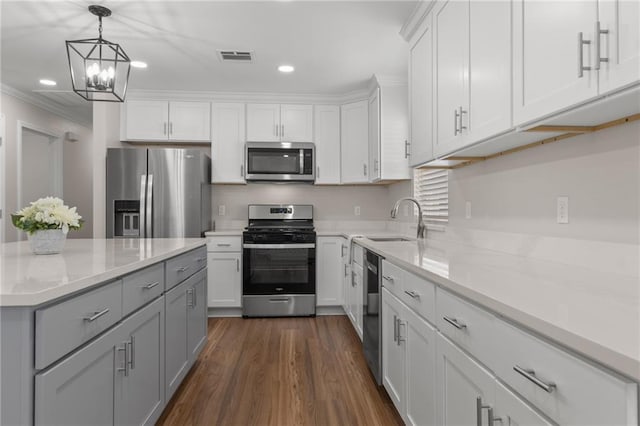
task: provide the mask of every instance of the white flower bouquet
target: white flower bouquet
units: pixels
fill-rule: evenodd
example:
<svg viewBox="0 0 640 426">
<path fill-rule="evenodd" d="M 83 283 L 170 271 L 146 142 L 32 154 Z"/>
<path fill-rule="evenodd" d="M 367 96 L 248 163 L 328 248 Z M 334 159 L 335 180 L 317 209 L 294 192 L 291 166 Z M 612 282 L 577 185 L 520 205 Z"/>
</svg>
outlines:
<svg viewBox="0 0 640 426">
<path fill-rule="evenodd" d="M 30 203 L 30 205 L 11 215 L 13 225 L 19 229 L 26 231 L 30 235 L 39 230 L 44 230 L 61 229 L 64 234 L 67 234 L 69 230 L 77 230 L 81 228 L 83 222 L 81 217 L 76 211 L 76 207 L 68 208 L 60 198 L 54 197 L 46 197 Z"/>
</svg>

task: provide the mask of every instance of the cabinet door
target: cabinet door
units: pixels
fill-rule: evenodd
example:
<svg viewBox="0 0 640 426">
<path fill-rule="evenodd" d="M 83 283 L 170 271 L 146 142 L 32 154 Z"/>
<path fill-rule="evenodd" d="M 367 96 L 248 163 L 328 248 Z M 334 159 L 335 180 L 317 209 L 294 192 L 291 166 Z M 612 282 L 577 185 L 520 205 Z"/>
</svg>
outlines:
<svg viewBox="0 0 640 426">
<path fill-rule="evenodd" d="M 405 359 L 406 369 L 405 373 L 406 381 L 406 409 L 405 422 L 409 425 L 421 426 L 436 425 L 436 356 L 436 329 L 409 309 L 405 309 L 403 316 L 406 321 L 406 326 L 402 327 L 400 333 L 405 339 L 406 350 Z"/>
<path fill-rule="evenodd" d="M 410 111 L 410 166 L 416 166 L 434 159 L 433 150 L 433 60 L 431 15 L 426 20 L 425 27 L 410 48 L 409 57 L 409 89 Z"/>
<path fill-rule="evenodd" d="M 509 1 L 470 1 L 470 24 L 469 35 L 470 42 L 469 53 L 470 57 L 469 78 L 469 109 L 468 116 L 462 118 L 464 124 L 468 118 L 468 135 L 465 144 L 469 144 L 509 130 L 511 126 L 511 6 Z"/>
<path fill-rule="evenodd" d="M 597 95 L 597 72 L 590 70 L 579 71 L 581 65 L 593 67 L 594 30 L 597 19 L 597 0 L 582 1 L 554 0 L 540 1 L 514 0 L 513 7 L 514 101 L 513 110 L 515 126 L 566 108 Z M 582 31 L 584 41 L 588 41 L 592 44 L 579 46 L 579 35 Z"/>
<path fill-rule="evenodd" d="M 208 307 L 241 307 L 242 279 L 242 253 L 223 252 L 221 253 L 208 253 Z"/>
<path fill-rule="evenodd" d="M 369 181 L 373 182 L 379 180 L 381 175 L 380 154 L 381 138 L 380 127 L 380 89 L 376 89 L 373 94 L 369 99 L 368 114 L 369 115 L 368 122 L 369 129 L 368 132 L 368 142 L 369 158 L 368 163 L 370 172 L 369 177 Z"/>
<path fill-rule="evenodd" d="M 362 265 L 355 264 L 353 265 L 354 279 L 352 303 L 352 308 L 354 315 L 356 330 L 361 341 L 363 337 L 363 287 L 364 289 L 363 280 L 364 274 Z"/>
<path fill-rule="evenodd" d="M 317 264 L 317 277 L 316 281 L 317 293 L 317 306 L 340 306 L 342 303 L 343 282 L 342 255 L 342 238 L 336 237 L 318 237 L 317 242 L 317 256 L 316 260 Z"/>
<path fill-rule="evenodd" d="M 435 66 L 436 130 L 436 138 L 434 148 L 436 156 L 447 154 L 464 145 L 464 136 L 468 132 L 463 128 L 468 126 L 468 100 L 469 42 L 468 38 L 469 24 L 469 1 L 462 1 L 449 0 L 442 3 L 434 13 L 434 30 Z"/>
<path fill-rule="evenodd" d="M 539 414 L 526 403 L 498 382 L 496 382 L 496 396 L 495 403 L 496 407 L 494 411 L 494 419 L 497 423 L 500 418 L 500 424 L 504 426 L 518 426 L 522 425 L 531 426 L 551 426 L 555 423 L 549 421 Z"/>
<path fill-rule="evenodd" d="M 190 361 L 190 365 L 194 362 L 206 343 L 207 335 L 207 272 L 206 270 L 196 274 L 193 278 L 194 282 L 187 291 L 188 322 L 187 327 L 187 348 Z"/>
<path fill-rule="evenodd" d="M 599 92 L 602 94 L 640 80 L 640 20 L 640 3 L 636 0 L 598 0 L 599 20 L 601 29 L 609 33 L 600 35 L 601 59 L 607 58 L 607 62 L 600 62 L 599 79 Z M 597 66 L 596 62 L 597 58 L 594 58 L 594 66 Z"/>
<path fill-rule="evenodd" d="M 241 103 L 213 103 L 212 108 L 212 130 L 211 153 L 212 168 L 211 172 L 212 178 L 212 183 L 244 183 L 244 154 L 245 132 L 245 106 Z"/>
<path fill-rule="evenodd" d="M 387 290 L 383 287 L 382 292 L 382 364 L 383 384 L 395 406 L 400 413 L 405 412 L 405 356 L 405 351 L 406 339 L 401 340 L 399 331 L 402 318 L 403 307 L 400 301 Z M 403 334 L 406 338 L 406 325 L 404 326 Z"/>
<path fill-rule="evenodd" d="M 120 326 L 116 327 L 52 368 L 35 376 L 34 424 L 39 425 L 107 425 L 114 424 L 114 384 L 115 376 L 124 374 L 125 354 L 123 341 L 125 337 Z"/>
<path fill-rule="evenodd" d="M 125 113 L 124 115 L 125 127 L 123 136 L 125 140 L 165 141 L 168 140 L 169 115 L 168 102 L 164 101 L 154 101 L 130 100 L 125 103 L 124 108 Z"/>
<path fill-rule="evenodd" d="M 280 141 L 280 104 L 247 104 L 246 117 L 246 137 L 247 141 L 257 142 Z"/>
<path fill-rule="evenodd" d="M 211 139 L 211 127 L 210 123 L 211 115 L 209 102 L 170 102 L 169 107 L 169 139 L 173 141 L 188 141 L 209 142 Z"/>
<path fill-rule="evenodd" d="M 313 105 L 281 105 L 280 116 L 280 121 L 281 127 L 280 132 L 281 140 L 291 142 L 313 142 Z"/>
<path fill-rule="evenodd" d="M 155 301 L 123 322 L 123 331 L 127 333 L 129 370 L 128 375 L 117 375 L 116 381 L 115 408 L 116 424 L 129 425 L 153 425 L 163 411 L 164 402 L 164 300 L 160 298 Z"/>
<path fill-rule="evenodd" d="M 187 348 L 187 287 L 185 287 L 186 282 L 175 287 L 165 294 L 165 341 L 169 343 L 165 343 L 165 401 L 169 401 L 188 371 L 189 359 Z"/>
<path fill-rule="evenodd" d="M 342 183 L 362 183 L 368 181 L 368 100 L 348 104 L 341 106 L 341 169 Z"/>
<path fill-rule="evenodd" d="M 487 371 L 448 340 L 438 333 L 437 350 L 437 386 L 436 390 L 437 404 L 437 425 L 474 426 L 486 423 L 487 409 L 478 410 L 478 404 L 485 407 L 493 406 L 495 394 L 494 386 L 495 380 Z"/>
<path fill-rule="evenodd" d="M 316 177 L 315 184 L 340 184 L 340 110 L 338 106 L 330 105 L 320 105 L 315 107 L 314 120 L 315 125 L 314 129 L 315 140 L 316 168 Z"/>
</svg>

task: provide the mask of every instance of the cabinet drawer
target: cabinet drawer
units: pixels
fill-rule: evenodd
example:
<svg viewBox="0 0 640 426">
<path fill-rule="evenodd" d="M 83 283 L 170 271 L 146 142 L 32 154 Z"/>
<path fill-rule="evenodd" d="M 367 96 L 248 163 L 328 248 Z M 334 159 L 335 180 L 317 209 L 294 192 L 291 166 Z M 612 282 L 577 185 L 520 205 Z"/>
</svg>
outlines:
<svg viewBox="0 0 640 426">
<path fill-rule="evenodd" d="M 623 379 L 594 366 L 501 320 L 495 320 L 496 338 L 496 351 L 492 368 L 499 377 L 553 420 L 564 425 L 638 425 L 637 385 L 629 380 Z"/>
<path fill-rule="evenodd" d="M 411 273 L 404 271 L 404 276 L 402 283 L 401 300 L 420 315 L 429 321 L 435 324 L 435 286 L 430 282 Z"/>
<path fill-rule="evenodd" d="M 484 364 L 489 366 L 489 362 L 495 355 L 495 349 L 493 345 L 493 338 L 495 317 L 487 312 L 438 287 L 437 296 L 437 326 L 441 332 Z"/>
<path fill-rule="evenodd" d="M 207 252 L 239 252 L 242 250 L 242 246 L 241 237 L 229 236 L 223 237 L 207 237 Z"/>
<path fill-rule="evenodd" d="M 42 369 L 53 362 L 104 331 L 121 319 L 122 315 L 122 281 L 119 280 L 68 300 L 46 308 L 37 310 L 35 314 L 35 369 Z"/>
<path fill-rule="evenodd" d="M 125 316 L 161 295 L 164 290 L 164 264 L 160 263 L 129 275 L 123 278 L 123 316 Z"/>
<path fill-rule="evenodd" d="M 403 284 L 405 273 L 405 271 L 393 264 L 392 264 L 385 260 L 382 260 L 382 286 L 386 288 L 393 294 L 400 299 L 403 291 Z"/>
<path fill-rule="evenodd" d="M 206 267 L 207 258 L 206 253 L 206 247 L 202 247 L 188 252 L 170 259 L 166 261 L 165 278 L 166 279 L 165 290 L 168 290 L 192 275 L 199 270 Z"/>
</svg>

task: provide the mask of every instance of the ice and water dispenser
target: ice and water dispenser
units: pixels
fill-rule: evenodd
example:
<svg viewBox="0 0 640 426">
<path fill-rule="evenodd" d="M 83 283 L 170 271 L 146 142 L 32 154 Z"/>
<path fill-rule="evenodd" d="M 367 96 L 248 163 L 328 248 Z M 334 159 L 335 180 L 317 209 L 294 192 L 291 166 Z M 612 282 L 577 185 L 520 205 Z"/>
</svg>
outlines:
<svg viewBox="0 0 640 426">
<path fill-rule="evenodd" d="M 114 237 L 140 237 L 140 200 L 114 200 Z"/>
</svg>

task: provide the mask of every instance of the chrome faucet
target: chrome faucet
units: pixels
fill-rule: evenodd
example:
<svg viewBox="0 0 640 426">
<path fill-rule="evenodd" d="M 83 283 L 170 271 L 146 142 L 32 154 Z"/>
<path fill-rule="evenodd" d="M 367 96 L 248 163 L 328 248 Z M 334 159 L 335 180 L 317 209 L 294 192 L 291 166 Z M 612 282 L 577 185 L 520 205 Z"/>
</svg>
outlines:
<svg viewBox="0 0 640 426">
<path fill-rule="evenodd" d="M 396 218 L 398 211 L 401 202 L 406 200 L 414 202 L 418 208 L 418 215 L 417 238 L 422 240 L 426 235 L 426 226 L 423 220 L 422 209 L 417 199 L 410 197 L 406 197 L 398 200 L 395 204 L 391 211 L 391 218 Z"/>
</svg>

